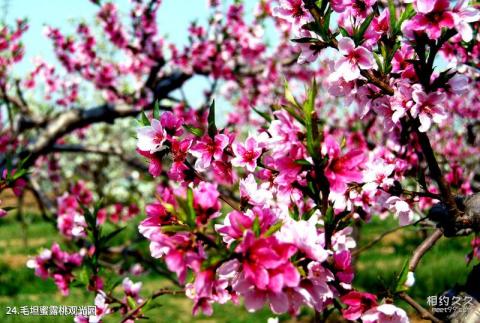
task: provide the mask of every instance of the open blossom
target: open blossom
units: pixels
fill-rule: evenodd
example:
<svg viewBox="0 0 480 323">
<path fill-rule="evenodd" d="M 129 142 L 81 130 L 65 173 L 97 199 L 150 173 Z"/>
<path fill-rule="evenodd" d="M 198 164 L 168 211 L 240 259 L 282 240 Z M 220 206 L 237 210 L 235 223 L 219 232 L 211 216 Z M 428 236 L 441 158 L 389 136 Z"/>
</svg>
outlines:
<svg viewBox="0 0 480 323">
<path fill-rule="evenodd" d="M 316 261 L 321 262 L 325 261 L 328 257 L 328 253 L 324 248 L 324 238 L 316 227 L 317 217 L 313 216 L 307 221 L 303 220 L 297 221 L 290 220 L 283 224 L 281 229 L 277 235 L 278 239 L 283 242 L 289 243 L 296 246 L 301 251 L 309 258 Z"/>
<path fill-rule="evenodd" d="M 298 29 L 303 25 L 307 23 L 312 19 L 310 14 L 308 10 L 304 6 L 303 0 L 279 0 L 279 6 L 273 9 L 273 15 L 286 20 L 293 24 L 294 27 Z"/>
<path fill-rule="evenodd" d="M 430 128 L 432 121 L 436 123 L 440 123 L 447 118 L 447 116 L 442 106 L 442 105 L 446 98 L 446 94 L 437 92 L 426 93 L 420 88 L 416 88 L 412 93 L 412 97 L 415 104 L 411 107 L 412 116 L 419 118 L 421 126 L 419 127 L 419 131 L 426 132 Z"/>
<path fill-rule="evenodd" d="M 376 0 L 333 0 L 331 3 L 333 10 L 339 13 L 345 12 L 345 17 L 352 16 L 358 18 L 366 18 L 367 16 L 372 10 L 373 5 L 376 3 Z"/>
<path fill-rule="evenodd" d="M 208 136 L 205 136 L 199 141 L 190 149 L 190 153 L 197 158 L 195 165 L 196 168 L 203 170 L 210 166 L 212 159 L 217 160 L 221 160 L 224 153 L 224 149 L 228 146 L 229 142 L 228 136 L 223 134 L 217 134 L 213 139 Z"/>
<path fill-rule="evenodd" d="M 342 193 L 345 191 L 349 182 L 357 182 L 361 181 L 363 176 L 360 168 L 367 157 L 361 149 L 353 149 L 342 155 L 340 147 L 333 136 L 327 136 L 325 139 L 324 146 L 322 149 L 322 153 L 328 156 L 328 163 L 325 170 L 325 175 L 328 179 L 333 192 Z"/>
<path fill-rule="evenodd" d="M 300 64 L 311 63 L 315 61 L 323 47 L 318 45 L 314 42 L 298 42 L 293 46 L 300 51 L 300 55 L 297 61 Z M 294 38 L 310 38 L 314 39 L 316 36 L 315 34 L 305 29 L 301 29 L 298 35 Z"/>
<path fill-rule="evenodd" d="M 62 250 L 58 244 L 54 243 L 50 249 L 44 249 L 39 256 L 29 260 L 26 265 L 30 268 L 35 269 L 35 274 L 43 279 L 50 277 L 53 278 L 55 283 L 63 295 L 65 296 L 69 294 L 69 284 L 73 281 L 74 277 L 72 273 L 73 270 L 81 265 L 83 261 L 83 256 L 78 253 L 74 253 L 70 254 Z"/>
<path fill-rule="evenodd" d="M 142 282 L 133 283 L 133 281 L 129 278 L 127 277 L 126 276 L 122 282 L 122 286 L 124 289 L 125 294 L 125 298 L 130 297 L 136 301 L 139 304 L 142 300 L 139 295 L 140 290 L 142 286 Z"/>
<path fill-rule="evenodd" d="M 215 279 L 215 273 L 211 270 L 207 270 L 198 273 L 193 284 L 186 284 L 186 296 L 194 300 L 193 315 L 195 315 L 201 310 L 206 315 L 212 315 L 213 312 L 212 303 L 224 304 L 232 298 L 229 291 L 227 291 L 228 283 L 227 279 Z"/>
<path fill-rule="evenodd" d="M 342 314 L 344 318 L 354 321 L 361 317 L 363 313 L 364 313 L 371 308 L 377 305 L 377 298 L 375 295 L 368 293 L 352 291 L 345 295 L 340 298 L 342 302 L 348 306 L 346 309 L 342 310 Z"/>
<path fill-rule="evenodd" d="M 10 187 L 16 196 L 20 196 L 22 193 L 27 184 L 26 180 L 22 178 L 18 178 L 12 183 L 11 183 L 9 187 Z M 4 169 L 2 173 L 2 177 L 0 179 L 0 183 L 2 179 L 6 180 L 7 178 L 8 173 L 7 169 Z M 16 170 L 12 170 L 9 175 L 12 177 L 15 175 Z"/>
<path fill-rule="evenodd" d="M 178 233 L 171 236 L 161 233 L 156 233 L 151 236 L 150 241 L 151 239 L 150 249 L 152 257 L 157 258 L 164 258 L 167 268 L 171 271 L 176 273 L 180 283 L 184 283 L 186 278 L 188 268 L 199 272 L 201 263 L 204 257 L 203 256 L 202 251 L 198 252 L 191 243 L 191 239 L 186 233 Z"/>
<path fill-rule="evenodd" d="M 262 148 L 260 148 L 257 142 L 253 137 L 249 136 L 246 140 L 245 145 L 235 143 L 231 146 L 236 157 L 231 160 L 232 165 L 238 167 L 244 167 L 251 172 L 255 171 L 257 164 L 257 160 L 260 156 L 262 152 Z"/>
<path fill-rule="evenodd" d="M 383 159 L 378 159 L 366 164 L 366 168 L 363 174 L 363 179 L 365 183 L 362 188 L 365 192 L 371 192 L 375 193 L 378 187 L 385 190 L 392 186 L 395 180 L 391 176 L 395 169 L 395 165 L 390 163 L 386 163 Z"/>
<path fill-rule="evenodd" d="M 266 182 L 264 182 L 258 185 L 253 174 L 249 174 L 245 179 L 240 180 L 239 186 L 240 190 L 240 196 L 242 200 L 247 202 L 252 205 L 262 206 L 271 203 L 273 199 L 273 194 L 271 189 L 269 188 L 270 184 Z"/>
<path fill-rule="evenodd" d="M 60 232 L 67 237 L 73 238 L 80 237 L 84 237 L 86 234 L 85 230 L 86 226 L 86 222 L 79 204 L 76 196 L 66 193 L 63 194 L 63 195 L 57 198 L 58 212 L 57 226 Z"/>
<path fill-rule="evenodd" d="M 229 245 L 235 240 L 242 238 L 246 230 L 252 229 L 255 219 L 257 219 L 259 228 L 259 233 L 262 234 L 266 232 L 277 220 L 277 219 L 272 210 L 265 208 L 255 207 L 244 212 L 234 210 L 226 216 L 223 224 L 216 224 L 215 229 L 223 236 L 223 240 Z"/>
<path fill-rule="evenodd" d="M 148 152 L 152 154 L 159 151 L 163 149 L 163 144 L 166 140 L 167 134 L 165 130 L 162 126 L 159 120 L 153 119 L 151 121 L 151 125 L 138 128 L 137 131 L 138 140 L 137 143 L 137 147 L 139 150 Z"/>
<path fill-rule="evenodd" d="M 468 6 L 469 0 L 458 0 L 455 5 L 453 9 L 453 13 L 454 23 L 456 29 L 461 36 L 463 41 L 468 42 L 472 40 L 473 36 L 473 32 L 470 23 L 475 22 L 480 20 L 480 11 L 476 8 Z"/>
<path fill-rule="evenodd" d="M 345 37 L 340 39 L 338 43 L 338 48 L 343 57 L 338 60 L 335 66 L 340 76 L 346 81 L 350 81 L 360 78 L 360 69 L 370 69 L 374 67 L 374 58 L 372 53 L 366 48 L 362 46 L 356 47 L 354 42 L 351 38 Z"/>
<path fill-rule="evenodd" d="M 398 218 L 399 220 L 400 225 L 403 226 L 410 224 L 413 218 L 413 212 L 411 209 L 409 204 L 398 197 L 396 196 L 392 196 L 385 201 L 386 205 L 389 209 L 389 210 L 393 211 Z"/>
<path fill-rule="evenodd" d="M 100 290 L 96 296 L 94 302 L 94 306 L 95 304 L 96 311 L 95 315 L 92 315 L 87 318 L 88 317 L 80 316 L 76 316 L 74 320 L 75 323 L 96 323 L 101 322 L 101 319 L 112 311 L 109 307 L 106 296 L 104 292 Z"/>
<path fill-rule="evenodd" d="M 182 119 L 177 117 L 175 114 L 170 111 L 167 111 L 162 114 L 160 118 L 160 122 L 162 126 L 165 130 L 169 136 L 178 136 L 182 135 L 183 131 L 182 125 L 183 121 Z"/>
<path fill-rule="evenodd" d="M 284 287 L 293 287 L 297 286 L 300 280 L 300 274 L 289 259 L 297 251 L 293 245 L 279 242 L 275 237 L 259 238 L 255 238 L 251 231 L 246 231 L 243 240 L 236 249 L 242 256 L 242 275 L 259 290 L 268 290 L 277 293 L 281 292 Z"/>
<path fill-rule="evenodd" d="M 395 306 L 391 304 L 382 304 L 382 305 L 375 307 L 371 309 L 366 312 L 361 316 L 362 322 L 367 323 L 388 323 L 392 322 L 399 323 L 408 323 L 409 321 L 406 312 L 402 309 Z"/>
<path fill-rule="evenodd" d="M 449 9 L 450 4 L 449 0 L 417 0 L 413 2 L 418 13 L 411 19 L 404 22 L 402 26 L 402 30 L 407 37 L 413 39 L 415 34 L 425 33 L 430 39 L 437 39 L 441 36 L 442 28 L 453 28 L 455 24 L 454 14 Z"/>
</svg>

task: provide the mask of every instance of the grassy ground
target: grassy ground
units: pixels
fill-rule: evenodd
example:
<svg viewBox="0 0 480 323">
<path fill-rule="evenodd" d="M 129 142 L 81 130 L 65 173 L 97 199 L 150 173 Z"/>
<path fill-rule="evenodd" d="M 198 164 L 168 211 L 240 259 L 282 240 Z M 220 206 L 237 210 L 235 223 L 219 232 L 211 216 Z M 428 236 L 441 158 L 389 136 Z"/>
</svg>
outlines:
<svg viewBox="0 0 480 323">
<path fill-rule="evenodd" d="M 6 219 L 0 219 L 0 302 L 0 322 L 72 322 L 72 317 L 10 316 L 5 315 L 7 306 L 44 305 L 92 305 L 93 295 L 85 293 L 77 288 L 72 288 L 70 297 L 62 297 L 58 292 L 52 280 L 44 281 L 34 276 L 33 271 L 25 267 L 28 257 L 35 255 L 44 247 L 49 247 L 53 241 L 58 240 L 58 235 L 51 225 L 37 220 L 27 226 L 28 245 L 25 247 L 21 225 L 11 217 Z M 354 285 L 362 290 L 373 292 L 383 292 L 385 287 L 400 270 L 404 260 L 408 258 L 415 247 L 421 242 L 422 233 L 411 227 L 385 237 L 379 244 L 359 255 L 356 265 L 358 270 Z M 469 237 L 458 239 L 442 239 L 422 261 L 417 270 L 416 283 L 409 293 L 424 305 L 428 296 L 437 294 L 459 283 L 463 283 L 470 268 L 466 266 L 464 258 L 469 249 Z M 247 313 L 243 308 L 231 305 L 215 306 L 214 316 L 210 318 L 201 316 L 192 319 L 191 312 L 191 302 L 183 296 L 162 296 L 155 301 L 161 305 L 148 313 L 151 322 L 264 322 L 272 315 L 265 309 L 254 314 Z M 383 232 L 396 226 L 396 220 L 375 221 L 362 227 L 360 245 L 364 245 Z M 144 296 L 166 284 L 165 280 L 153 274 L 136 279 L 145 283 L 143 290 Z M 107 319 L 106 322 L 118 322 L 118 316 Z"/>
</svg>

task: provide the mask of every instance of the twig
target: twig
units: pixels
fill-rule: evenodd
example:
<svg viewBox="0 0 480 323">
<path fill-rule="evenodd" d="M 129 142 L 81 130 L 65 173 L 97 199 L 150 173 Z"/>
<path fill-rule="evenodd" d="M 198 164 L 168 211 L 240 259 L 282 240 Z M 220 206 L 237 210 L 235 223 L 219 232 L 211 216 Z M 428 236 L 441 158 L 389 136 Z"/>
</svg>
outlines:
<svg viewBox="0 0 480 323">
<path fill-rule="evenodd" d="M 117 157 L 131 167 L 136 168 L 143 171 L 147 171 L 149 169 L 145 165 L 135 158 L 130 158 L 126 156 L 123 152 L 118 149 L 103 149 L 95 147 L 87 147 L 80 145 L 54 145 L 51 150 L 51 152 L 76 153 L 96 154 Z"/>
<path fill-rule="evenodd" d="M 411 259 L 409 263 L 409 270 L 410 272 L 414 272 L 417 266 L 424 254 L 430 250 L 435 244 L 443 235 L 443 233 L 441 229 L 437 229 L 417 247 L 413 254 Z"/>
<path fill-rule="evenodd" d="M 184 290 L 178 290 L 160 289 L 152 294 L 150 298 L 148 298 L 141 303 L 135 308 L 131 310 L 122 318 L 121 322 L 123 323 L 134 317 L 149 301 L 154 299 L 160 296 L 168 294 L 169 295 L 175 295 L 184 293 Z"/>
<path fill-rule="evenodd" d="M 352 256 L 356 256 L 365 251 L 369 249 L 379 242 L 385 237 L 395 232 L 408 227 L 417 225 L 420 222 L 426 219 L 426 217 L 424 217 L 413 223 L 404 226 L 400 226 L 393 229 L 387 231 L 383 233 L 379 236 L 365 245 L 357 249 L 352 252 Z"/>
<path fill-rule="evenodd" d="M 422 319 L 429 320 L 433 322 L 439 323 L 443 322 L 443 321 L 437 318 L 429 311 L 416 302 L 414 299 L 404 292 L 403 292 L 398 295 L 402 299 L 415 309 L 420 315 Z"/>
</svg>

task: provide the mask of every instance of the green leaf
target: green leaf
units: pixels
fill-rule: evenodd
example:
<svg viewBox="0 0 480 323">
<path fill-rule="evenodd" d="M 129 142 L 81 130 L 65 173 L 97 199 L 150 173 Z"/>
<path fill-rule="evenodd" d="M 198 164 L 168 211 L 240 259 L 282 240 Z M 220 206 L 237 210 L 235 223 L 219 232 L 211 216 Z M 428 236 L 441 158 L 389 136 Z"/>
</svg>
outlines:
<svg viewBox="0 0 480 323">
<path fill-rule="evenodd" d="M 398 276 L 397 282 L 395 288 L 395 292 L 401 292 L 406 291 L 409 289 L 408 288 L 405 284 L 407 280 L 408 276 L 408 263 L 409 263 L 408 259 L 406 260 L 405 260 L 401 271 L 399 275 Z"/>
<path fill-rule="evenodd" d="M 271 122 L 272 121 L 272 117 L 268 114 L 269 113 L 263 112 L 253 107 L 252 108 L 253 110 L 262 117 L 268 122 Z"/>
<path fill-rule="evenodd" d="M 181 225 L 166 225 L 161 227 L 161 231 L 167 233 L 182 232 L 189 231 L 187 226 Z"/>
<path fill-rule="evenodd" d="M 149 126 L 151 125 L 150 121 L 145 113 L 145 111 L 142 111 L 141 114 L 141 124 L 144 126 Z"/>
<path fill-rule="evenodd" d="M 89 279 L 90 275 L 88 267 L 85 266 L 80 272 L 78 276 L 77 275 L 77 279 L 82 285 L 87 286 L 89 283 Z"/>
<path fill-rule="evenodd" d="M 324 17 L 324 22 L 322 26 L 322 37 L 327 38 L 327 37 L 329 34 L 330 18 L 332 13 L 332 9 L 330 7 L 325 14 Z"/>
<path fill-rule="evenodd" d="M 187 218 L 187 224 L 192 227 L 195 225 L 196 211 L 195 213 L 194 205 L 194 201 L 193 190 L 189 187 L 187 191 L 187 208 L 186 212 Z"/>
<path fill-rule="evenodd" d="M 23 168 L 23 167 L 26 162 L 30 157 L 31 156 L 29 153 L 29 155 L 22 159 L 18 165 L 17 169 L 19 168 Z"/>
<path fill-rule="evenodd" d="M 82 207 L 84 217 L 89 228 L 92 229 L 96 227 L 96 220 L 94 216 L 90 210 L 79 202 L 81 209 Z"/>
<path fill-rule="evenodd" d="M 203 130 L 187 124 L 184 124 L 183 127 L 189 132 L 193 135 L 197 137 L 199 137 L 203 136 Z"/>
<path fill-rule="evenodd" d="M 343 37 L 350 37 L 349 33 L 348 32 L 345 28 L 341 27 L 339 27 L 340 33 L 341 33 Z"/>
<path fill-rule="evenodd" d="M 127 296 L 127 302 L 129 306 L 129 307 L 133 309 L 137 307 L 137 303 L 136 302 L 131 296 Z"/>
<path fill-rule="evenodd" d="M 303 38 L 299 38 L 291 39 L 292 42 L 304 44 L 309 43 L 315 43 L 319 42 L 319 39 L 311 37 L 301 37 Z"/>
<path fill-rule="evenodd" d="M 215 124 L 215 101 L 213 100 L 209 108 L 208 121 L 208 134 L 212 139 L 217 133 L 217 128 Z"/>
<path fill-rule="evenodd" d="M 271 236 L 272 235 L 281 229 L 282 225 L 283 225 L 283 221 L 280 220 L 274 224 L 266 231 L 264 235 L 267 237 Z"/>
<path fill-rule="evenodd" d="M 394 28 L 395 34 L 399 32 L 400 30 L 400 28 L 404 21 L 405 21 L 413 17 L 416 13 L 411 3 L 410 3 L 406 5 L 405 9 L 400 16 L 400 17 L 397 22 L 397 23 Z"/>
<path fill-rule="evenodd" d="M 361 43 L 363 39 L 365 33 L 374 17 L 374 13 L 371 13 L 363 22 L 360 26 L 357 32 L 355 33 L 354 38 L 355 42 L 357 45 Z"/>
<path fill-rule="evenodd" d="M 200 128 L 195 127 L 190 125 L 186 125 L 186 124 L 182 126 L 189 132 L 197 137 L 199 137 L 203 136 L 204 131 Z"/>
<path fill-rule="evenodd" d="M 290 89 L 287 81 L 285 81 L 284 84 L 285 99 L 291 104 L 295 107 L 300 108 L 300 104 L 298 103 Z"/>
<path fill-rule="evenodd" d="M 222 255 L 215 254 L 208 256 L 207 260 L 202 263 L 202 269 L 205 270 L 209 268 L 217 265 L 224 260 L 222 256 Z"/>
<path fill-rule="evenodd" d="M 295 203 L 291 203 L 293 204 L 293 210 L 290 211 L 290 217 L 293 218 L 293 219 L 298 221 L 299 219 L 299 211 L 298 207 Z"/>
<path fill-rule="evenodd" d="M 149 299 L 146 304 L 141 311 L 146 312 L 148 311 L 162 306 L 163 305 L 151 299 Z"/>
<path fill-rule="evenodd" d="M 236 248 L 240 243 L 240 241 L 238 240 L 234 240 L 236 241 L 233 241 L 229 248 L 230 253 L 234 253 Z"/>
<path fill-rule="evenodd" d="M 388 0 L 388 4 L 390 20 L 390 26 L 392 33 L 396 25 L 396 20 L 397 20 L 395 4 L 393 0 Z"/>
<path fill-rule="evenodd" d="M 12 177 L 12 181 L 14 181 L 24 176 L 27 172 L 27 170 L 25 169 L 21 169 L 19 170 L 17 169 Z"/>
<path fill-rule="evenodd" d="M 259 237 L 261 233 L 261 230 L 259 220 L 257 216 L 256 216 L 253 223 L 252 228 L 253 231 L 256 237 Z"/>
<path fill-rule="evenodd" d="M 314 214 L 317 209 L 318 208 L 314 207 L 308 211 L 303 215 L 303 219 L 305 220 L 309 220 L 313 214 Z"/>
<path fill-rule="evenodd" d="M 160 107 L 159 100 L 157 100 L 154 105 L 153 114 L 154 119 L 160 119 Z"/>
<path fill-rule="evenodd" d="M 322 26 L 321 26 L 315 21 L 311 22 L 310 22 L 303 25 L 302 28 L 316 33 L 319 34 L 321 34 L 322 30 Z"/>
<path fill-rule="evenodd" d="M 107 242 L 113 238 L 125 229 L 127 227 L 121 227 L 117 229 L 104 236 L 100 239 L 100 243 L 103 245 L 107 243 Z"/>
<path fill-rule="evenodd" d="M 304 166 L 312 166 L 312 165 L 308 160 L 304 159 L 298 159 L 294 161 L 296 164 Z"/>
<path fill-rule="evenodd" d="M 318 136 L 319 136 L 318 125 L 316 121 L 315 102 L 316 97 L 317 93 L 317 87 L 315 79 L 314 79 L 311 86 L 307 91 L 307 99 L 303 105 L 305 125 L 307 132 L 307 150 L 314 160 L 318 158 L 320 142 Z"/>
<path fill-rule="evenodd" d="M 380 73 L 383 73 L 383 65 L 382 58 L 377 53 L 373 52 L 374 58 L 378 67 Z"/>
<path fill-rule="evenodd" d="M 330 225 L 334 223 L 334 219 L 335 215 L 334 214 L 333 207 L 331 206 L 329 206 L 325 215 L 324 219 L 325 225 Z"/>
<path fill-rule="evenodd" d="M 285 110 L 300 123 L 303 125 L 305 125 L 305 120 L 295 111 L 293 107 L 289 106 L 283 106 L 281 107 Z"/>
</svg>

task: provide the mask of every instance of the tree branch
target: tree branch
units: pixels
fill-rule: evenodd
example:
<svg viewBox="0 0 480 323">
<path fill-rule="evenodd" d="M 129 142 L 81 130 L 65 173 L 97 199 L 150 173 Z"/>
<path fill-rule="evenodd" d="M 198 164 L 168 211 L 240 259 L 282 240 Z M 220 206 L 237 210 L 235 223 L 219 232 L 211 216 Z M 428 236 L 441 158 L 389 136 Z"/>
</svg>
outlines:
<svg viewBox="0 0 480 323">
<path fill-rule="evenodd" d="M 95 147 L 87 147 L 80 145 L 53 145 L 50 151 L 52 152 L 71 153 L 76 153 L 97 154 L 101 155 L 114 156 L 118 158 L 124 162 L 128 165 L 134 168 L 144 171 L 149 171 L 145 164 L 141 162 L 135 158 L 130 158 L 123 153 L 120 149 L 103 149 Z"/>
<path fill-rule="evenodd" d="M 91 124 L 103 122 L 111 123 L 118 118 L 132 117 L 138 115 L 142 110 L 123 105 L 118 105 L 105 104 L 92 108 L 83 110 L 81 109 L 73 109 L 61 113 L 47 123 L 43 132 L 40 133 L 37 140 L 29 144 L 19 155 L 20 159 L 30 156 L 25 164 L 26 168 L 33 165 L 37 158 L 49 152 L 57 140 L 66 134 Z M 181 72 L 177 72 L 159 80 L 154 86 L 155 99 L 144 110 L 152 109 L 156 101 L 161 99 L 167 97 L 170 92 L 182 86 L 182 84 L 192 76 Z M 159 107 L 165 109 L 170 109 L 167 107 Z"/>
<path fill-rule="evenodd" d="M 435 244 L 443 235 L 443 234 L 442 230 L 438 229 L 437 229 L 417 247 L 413 254 L 411 259 L 409 263 L 409 270 L 410 272 L 414 272 L 417 266 L 421 259 Z"/>
<path fill-rule="evenodd" d="M 439 323 L 443 322 L 441 320 L 437 318 L 429 311 L 416 302 L 414 299 L 404 292 L 399 294 L 399 297 L 402 299 L 415 309 L 420 315 L 422 319 L 429 320 L 433 322 Z"/>
</svg>

